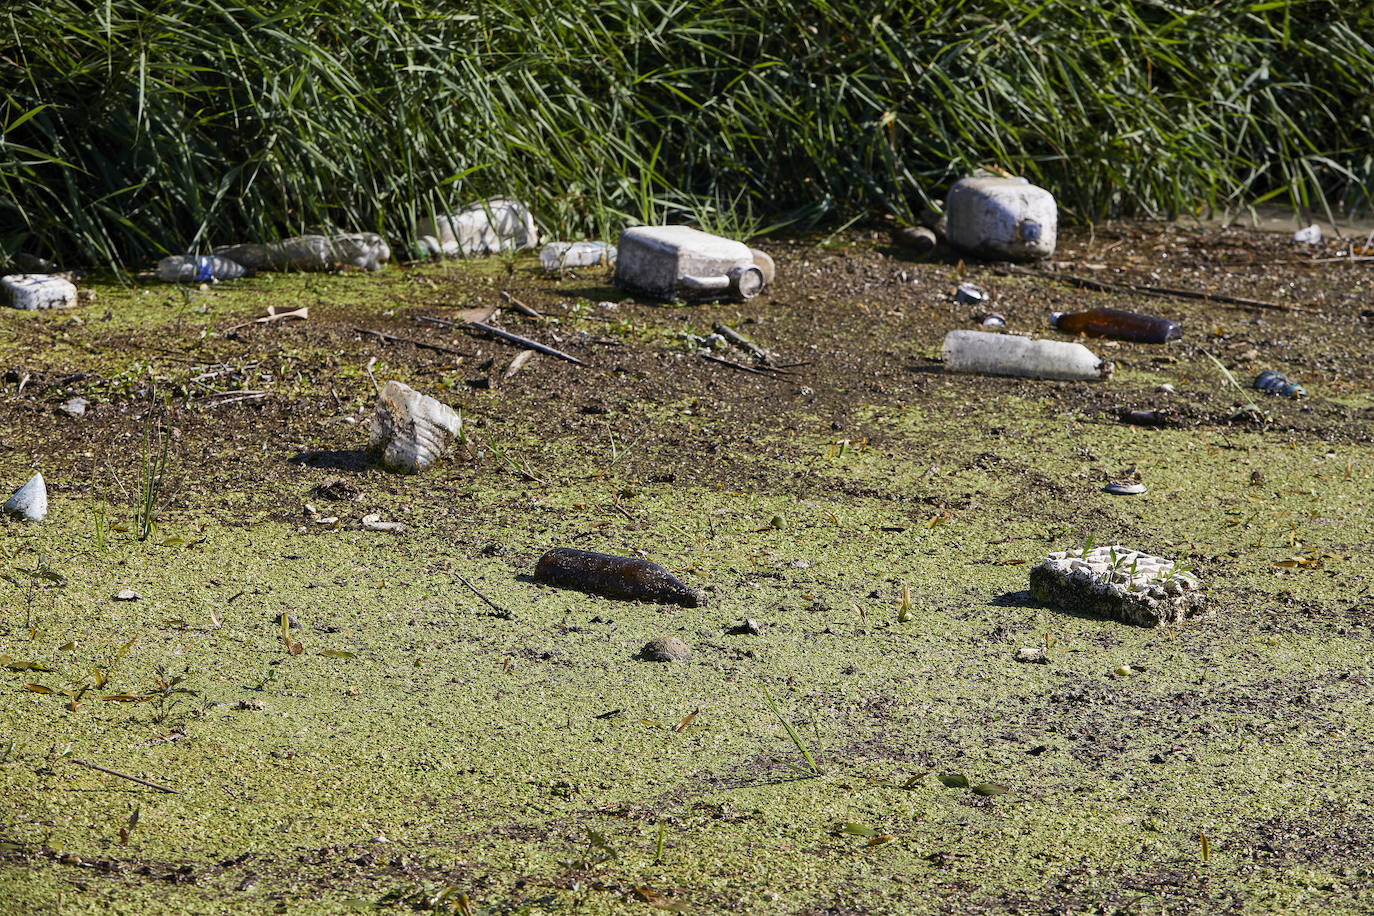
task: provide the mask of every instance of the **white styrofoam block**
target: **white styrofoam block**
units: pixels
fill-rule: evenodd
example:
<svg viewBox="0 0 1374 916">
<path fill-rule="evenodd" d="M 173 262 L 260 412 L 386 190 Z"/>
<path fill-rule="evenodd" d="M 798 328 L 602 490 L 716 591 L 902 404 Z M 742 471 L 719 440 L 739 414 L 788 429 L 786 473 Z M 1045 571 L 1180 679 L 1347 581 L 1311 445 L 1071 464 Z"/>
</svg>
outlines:
<svg viewBox="0 0 1374 916">
<path fill-rule="evenodd" d="M 77 291 L 75 285 L 60 277 L 37 274 L 18 274 L 4 277 L 0 282 L 3 286 L 7 303 L 15 308 L 29 310 L 73 307 L 76 303 Z"/>
<path fill-rule="evenodd" d="M 951 188 L 946 200 L 947 241 L 955 247 L 988 257 L 1027 260 L 1046 258 L 1054 253 L 1057 234 L 1057 207 L 1053 196 L 1046 190 L 1030 184 L 1023 179 L 987 177 L 974 177 L 960 180 Z"/>
<path fill-rule="evenodd" d="M 754 255 L 747 245 L 684 226 L 647 226 L 628 229 L 621 236 L 617 245 L 616 280 L 622 286 L 668 300 L 695 291 L 681 281 L 689 277 L 707 281 L 726 276 L 737 268 L 755 266 Z"/>
<path fill-rule="evenodd" d="M 1086 551 L 1074 550 L 1052 553 L 1030 572 L 1030 591 L 1036 600 L 1072 611 L 1086 612 L 1141 626 L 1154 626 L 1204 614 L 1205 598 L 1198 588 L 1198 579 L 1178 570 L 1174 561 L 1115 545 Z"/>
</svg>

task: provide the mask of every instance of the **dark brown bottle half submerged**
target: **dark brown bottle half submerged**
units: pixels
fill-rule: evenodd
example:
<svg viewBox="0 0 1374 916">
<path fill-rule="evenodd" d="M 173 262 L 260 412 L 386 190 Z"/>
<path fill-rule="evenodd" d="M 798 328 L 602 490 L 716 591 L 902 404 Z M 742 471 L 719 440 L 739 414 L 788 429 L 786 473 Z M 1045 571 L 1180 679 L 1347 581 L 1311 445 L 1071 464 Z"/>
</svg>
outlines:
<svg viewBox="0 0 1374 916">
<path fill-rule="evenodd" d="M 1171 320 L 1113 309 L 1098 308 L 1074 313 L 1055 312 L 1051 314 L 1050 323 L 1053 327 L 1066 333 L 1145 343 L 1163 343 L 1181 338 L 1181 327 Z"/>
<path fill-rule="evenodd" d="M 702 607 L 708 603 L 704 591 L 686 586 L 660 565 L 644 560 L 565 548 L 555 548 L 546 552 L 537 563 L 533 576 L 539 581 L 613 598 L 678 604 L 689 607 Z"/>
</svg>

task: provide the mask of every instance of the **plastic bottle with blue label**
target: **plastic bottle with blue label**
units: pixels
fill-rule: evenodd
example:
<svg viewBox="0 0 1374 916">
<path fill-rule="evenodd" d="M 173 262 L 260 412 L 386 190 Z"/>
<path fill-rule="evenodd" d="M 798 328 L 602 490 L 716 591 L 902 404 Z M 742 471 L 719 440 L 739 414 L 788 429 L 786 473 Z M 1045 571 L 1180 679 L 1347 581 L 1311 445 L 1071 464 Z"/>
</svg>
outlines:
<svg viewBox="0 0 1374 916">
<path fill-rule="evenodd" d="M 167 282 L 212 282 L 244 277 L 247 272 L 243 266 L 227 257 L 213 256 L 172 256 L 161 259 L 157 267 L 157 274 L 160 279 Z"/>
</svg>

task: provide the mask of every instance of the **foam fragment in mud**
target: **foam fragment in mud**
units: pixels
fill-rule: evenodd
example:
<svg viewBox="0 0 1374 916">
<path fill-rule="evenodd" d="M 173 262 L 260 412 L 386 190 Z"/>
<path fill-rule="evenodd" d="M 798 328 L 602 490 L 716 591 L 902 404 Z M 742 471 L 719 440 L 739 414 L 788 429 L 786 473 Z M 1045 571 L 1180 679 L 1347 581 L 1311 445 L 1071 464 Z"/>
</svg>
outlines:
<svg viewBox="0 0 1374 916">
<path fill-rule="evenodd" d="M 1087 551 L 1075 550 L 1052 553 L 1030 572 L 1030 592 L 1037 601 L 1070 611 L 1086 613 L 1141 626 L 1153 627 L 1205 614 L 1205 596 L 1199 591 L 1197 579 L 1185 573 L 1175 572 L 1174 561 L 1119 546 L 1106 546 Z"/>
</svg>

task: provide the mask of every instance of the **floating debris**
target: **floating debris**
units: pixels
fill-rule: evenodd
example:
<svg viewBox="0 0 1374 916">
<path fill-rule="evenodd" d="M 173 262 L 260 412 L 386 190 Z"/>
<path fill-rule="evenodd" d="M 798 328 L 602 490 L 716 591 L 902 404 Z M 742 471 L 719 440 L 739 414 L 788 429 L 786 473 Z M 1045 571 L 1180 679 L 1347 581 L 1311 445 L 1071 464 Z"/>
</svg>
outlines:
<svg viewBox="0 0 1374 916">
<path fill-rule="evenodd" d="M 451 408 L 394 380 L 388 382 L 382 391 L 372 421 L 368 452 L 388 468 L 405 473 L 415 473 L 429 468 L 446 449 L 450 440 L 460 432 L 462 425 L 461 417 Z"/>
<path fill-rule="evenodd" d="M 45 482 L 41 473 L 35 473 L 27 482 L 12 494 L 4 504 L 3 509 L 5 513 L 35 522 L 44 521 L 48 512 L 48 503 Z"/>
<path fill-rule="evenodd" d="M 1030 572 L 1030 592 L 1037 601 L 1071 611 L 1084 612 L 1140 626 L 1155 626 L 1204 615 L 1205 597 L 1198 589 L 1198 581 L 1178 567 L 1174 561 L 1119 546 L 1108 546 L 1087 551 L 1075 550 L 1052 553 Z"/>
<path fill-rule="evenodd" d="M 708 603 L 704 591 L 686 586 L 660 565 L 645 560 L 564 548 L 555 548 L 546 552 L 537 563 L 534 573 L 536 579 L 556 586 L 565 587 L 617 599 L 679 604 L 689 607 L 703 607 Z"/>
<path fill-rule="evenodd" d="M 58 407 L 58 410 L 76 419 L 84 417 L 90 404 L 87 399 L 78 396 L 70 398 Z"/>
<path fill-rule="evenodd" d="M 646 661 L 665 662 L 686 662 L 692 657 L 692 650 L 687 644 L 677 637 L 669 636 L 656 638 L 647 643 L 640 652 L 640 657 Z"/>
<path fill-rule="evenodd" d="M 973 284 L 966 283 L 959 286 L 956 290 L 954 298 L 956 303 L 961 304 L 979 304 L 989 300 L 989 295 L 979 287 Z"/>
<path fill-rule="evenodd" d="M 1258 375 L 1252 385 L 1257 389 L 1267 391 L 1285 397 L 1297 399 L 1306 395 L 1305 387 L 1290 381 L 1284 376 L 1272 370 L 1266 370 Z"/>
<path fill-rule="evenodd" d="M 1147 488 L 1145 484 L 1139 482 L 1123 481 L 1113 481 L 1104 486 L 1104 491 L 1116 495 L 1137 495 L 1147 493 Z"/>
<path fill-rule="evenodd" d="M 609 268 L 614 265 L 617 257 L 617 251 L 615 247 L 599 241 L 583 241 L 579 242 L 550 242 L 540 250 L 540 260 L 542 268 L 547 272 L 556 272 L 573 268 L 604 266 Z"/>
<path fill-rule="evenodd" d="M 1161 344 L 1182 338 L 1182 330 L 1179 324 L 1171 320 L 1142 314 L 1107 308 L 1097 308 L 1074 313 L 1052 312 L 1050 319 L 1051 326 L 1065 333 L 1133 342 Z"/>
<path fill-rule="evenodd" d="M 404 523 L 391 521 L 383 521 L 380 515 L 374 514 L 364 515 L 361 521 L 362 527 L 370 531 L 394 533 L 404 533 L 409 529 Z"/>
<path fill-rule="evenodd" d="M 5 303 L 17 309 L 33 310 L 74 307 L 77 301 L 77 289 L 71 282 L 60 277 L 41 274 L 19 274 L 2 277 L 0 287 Z"/>
<path fill-rule="evenodd" d="M 947 240 L 952 246 L 986 257 L 1026 260 L 1046 258 L 1054 253 L 1057 231 L 1057 205 L 1049 191 L 1031 184 L 1022 178 L 978 176 L 960 180 L 951 187 L 945 203 L 947 222 Z"/>
<path fill-rule="evenodd" d="M 1004 327 L 1007 323 L 1005 317 L 997 313 L 984 313 L 976 317 L 978 324 L 985 328 L 995 328 Z"/>
<path fill-rule="evenodd" d="M 966 330 L 948 332 L 944 340 L 942 352 L 946 369 L 958 372 L 1065 380 L 1106 380 L 1113 374 L 1113 364 L 1098 357 L 1081 344 L 1046 340 L 1037 340 L 1015 335 Z"/>
<path fill-rule="evenodd" d="M 138 593 L 131 589 L 124 588 L 117 591 L 112 597 L 116 601 L 129 601 L 140 600 L 142 596 Z"/>
<path fill-rule="evenodd" d="M 623 287 L 661 299 L 690 298 L 729 298 L 746 301 L 758 294 L 766 284 L 765 270 L 757 264 L 753 251 L 743 243 L 713 235 L 685 226 L 642 226 L 625 230 L 619 239 L 615 281 Z"/>
<path fill-rule="evenodd" d="M 1293 244 L 1317 244 L 1321 242 L 1323 233 L 1319 224 L 1311 224 L 1295 232 L 1292 237 Z"/>
<path fill-rule="evenodd" d="M 1015 661 L 1022 663 L 1046 664 L 1050 661 L 1046 649 L 1035 647 L 1019 647 L 1014 656 Z"/>
<path fill-rule="evenodd" d="M 520 201 L 499 196 L 467 205 L 456 214 L 439 216 L 436 221 L 427 218 L 417 221 L 417 233 L 422 247 L 421 253 L 431 256 L 463 256 L 486 255 L 534 247 L 538 242 L 538 229 L 529 208 Z"/>
</svg>

